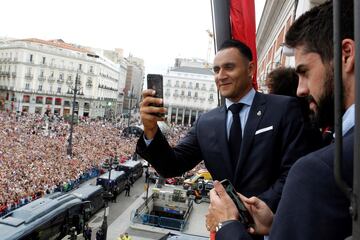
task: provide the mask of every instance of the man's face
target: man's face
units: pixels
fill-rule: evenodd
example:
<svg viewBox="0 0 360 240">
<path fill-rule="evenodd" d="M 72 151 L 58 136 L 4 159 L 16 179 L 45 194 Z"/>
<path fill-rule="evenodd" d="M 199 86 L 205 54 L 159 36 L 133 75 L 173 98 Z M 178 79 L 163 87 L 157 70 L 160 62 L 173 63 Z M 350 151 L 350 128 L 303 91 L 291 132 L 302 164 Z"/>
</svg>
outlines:
<svg viewBox="0 0 360 240">
<path fill-rule="evenodd" d="M 333 72 L 333 68 L 328 64 L 324 64 L 319 54 L 311 52 L 304 51 L 304 47 L 300 46 L 295 49 L 295 53 L 296 71 L 299 77 L 299 84 L 297 90 L 297 95 L 300 97 L 305 97 L 308 99 L 311 112 L 313 113 L 320 127 L 326 127 L 333 126 L 334 122 L 334 113 Z"/>
<path fill-rule="evenodd" d="M 222 96 L 229 99 L 234 102 L 239 101 L 251 88 L 251 84 L 252 72 L 253 64 L 235 48 L 228 48 L 219 51 L 216 55 L 214 61 L 214 65 L 213 69 L 215 74 L 215 81 L 221 95 Z"/>
</svg>

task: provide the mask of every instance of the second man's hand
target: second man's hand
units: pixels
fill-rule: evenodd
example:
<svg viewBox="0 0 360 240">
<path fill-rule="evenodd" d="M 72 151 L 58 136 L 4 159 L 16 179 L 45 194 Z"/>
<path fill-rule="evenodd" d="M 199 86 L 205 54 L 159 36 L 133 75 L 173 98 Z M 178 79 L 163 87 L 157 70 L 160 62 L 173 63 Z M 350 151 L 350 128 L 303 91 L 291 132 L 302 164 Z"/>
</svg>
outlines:
<svg viewBox="0 0 360 240">
<path fill-rule="evenodd" d="M 208 212 L 206 216 L 206 225 L 209 231 L 214 231 L 216 226 L 219 222 L 223 222 L 229 220 L 238 220 L 239 216 L 238 211 L 235 205 L 230 197 L 220 182 L 216 181 L 214 183 L 214 188 L 210 192 L 210 204 Z M 248 231 L 253 234 L 268 235 L 270 231 L 272 225 L 273 219 L 273 214 L 269 207 L 263 201 L 256 197 L 248 198 L 240 194 L 238 194 L 251 215 L 254 219 L 255 225 L 249 228 Z"/>
<path fill-rule="evenodd" d="M 147 140 L 148 139 L 153 139 L 158 129 L 157 122 L 158 121 L 164 121 L 165 119 L 164 117 L 160 117 L 155 114 L 161 113 L 162 114 L 166 113 L 166 108 L 162 107 L 158 107 L 156 106 L 162 104 L 164 99 L 152 97 L 155 95 L 155 91 L 151 89 L 147 89 L 142 92 L 143 100 L 140 104 L 140 114 L 141 120 L 144 126 L 144 134 Z"/>
</svg>

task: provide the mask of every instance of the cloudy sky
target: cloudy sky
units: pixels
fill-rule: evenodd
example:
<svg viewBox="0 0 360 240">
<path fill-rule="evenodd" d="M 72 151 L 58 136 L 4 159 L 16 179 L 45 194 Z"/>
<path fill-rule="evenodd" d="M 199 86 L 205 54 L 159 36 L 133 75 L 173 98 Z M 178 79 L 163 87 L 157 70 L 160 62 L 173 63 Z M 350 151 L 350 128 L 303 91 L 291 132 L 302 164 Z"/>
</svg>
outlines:
<svg viewBox="0 0 360 240">
<path fill-rule="evenodd" d="M 106 49 L 123 48 L 126 56 L 130 53 L 145 60 L 146 73 L 164 73 L 166 69 L 172 66 L 176 57 L 197 58 L 206 59 L 209 45 L 209 39 L 206 29 L 212 30 L 210 0 L 71 0 L 8 0 L 0 2 L 2 11 L 0 15 L 1 28 L 0 37 L 27 38 L 33 37 L 46 40 L 55 39 L 62 39 L 66 42 Z M 257 21 L 261 18 L 261 13 L 265 0 L 255 0 Z M 211 60 L 214 54 L 212 49 L 211 54 Z"/>
</svg>

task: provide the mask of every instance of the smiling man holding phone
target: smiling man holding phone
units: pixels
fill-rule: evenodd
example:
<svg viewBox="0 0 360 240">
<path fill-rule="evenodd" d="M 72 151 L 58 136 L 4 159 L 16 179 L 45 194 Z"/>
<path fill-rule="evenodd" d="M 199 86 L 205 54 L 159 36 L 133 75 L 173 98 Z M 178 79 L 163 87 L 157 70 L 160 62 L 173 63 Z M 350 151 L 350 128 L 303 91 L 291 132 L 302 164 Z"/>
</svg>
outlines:
<svg viewBox="0 0 360 240">
<path fill-rule="evenodd" d="M 243 42 L 229 40 L 224 42 L 214 59 L 214 75 L 216 84 L 220 93 L 226 100 L 225 104 L 202 115 L 198 118 L 188 133 L 174 148 L 170 147 L 166 139 L 157 125 L 157 121 L 163 121 L 164 117 L 158 117 L 157 113 L 166 113 L 166 108 L 156 106 L 163 103 L 163 99 L 154 97 L 157 91 L 149 89 L 143 91 L 143 99 L 140 109 L 141 119 L 144 126 L 144 134 L 140 138 L 137 145 L 137 153 L 152 164 L 159 174 L 165 177 L 179 176 L 193 168 L 203 160 L 213 179 L 218 180 L 228 179 L 232 184 L 237 192 L 241 192 L 246 196 L 258 196 L 275 212 L 279 201 L 288 171 L 294 162 L 301 156 L 307 153 L 307 147 L 303 139 L 303 122 L 300 108 L 296 99 L 284 96 L 267 95 L 255 91 L 252 86 L 252 79 L 254 67 L 251 51 Z M 219 223 L 215 221 L 208 229 L 214 229 Z M 262 238 L 254 235 L 254 240 Z"/>
</svg>

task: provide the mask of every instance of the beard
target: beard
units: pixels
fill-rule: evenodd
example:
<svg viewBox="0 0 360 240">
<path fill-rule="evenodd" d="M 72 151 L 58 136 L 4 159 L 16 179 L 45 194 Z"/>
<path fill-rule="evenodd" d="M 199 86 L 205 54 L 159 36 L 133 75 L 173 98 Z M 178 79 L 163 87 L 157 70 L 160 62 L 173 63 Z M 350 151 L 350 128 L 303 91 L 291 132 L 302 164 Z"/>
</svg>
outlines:
<svg viewBox="0 0 360 240">
<path fill-rule="evenodd" d="M 334 125 L 335 112 L 334 109 L 334 80 L 333 73 L 332 69 L 330 69 L 326 71 L 327 73 L 325 77 L 326 77 L 323 88 L 324 90 L 323 94 L 320 97 L 317 103 L 317 110 L 314 114 L 313 116 L 319 127 L 324 128 L 329 127 L 333 127 Z"/>
</svg>

